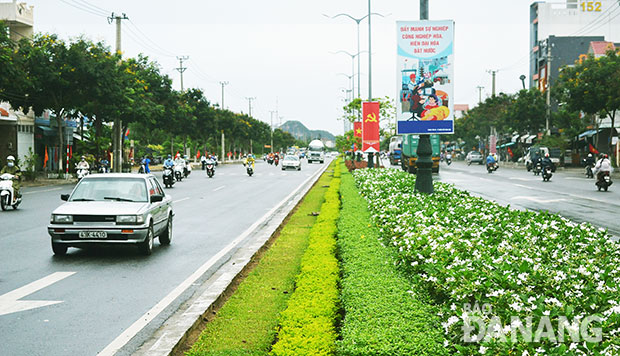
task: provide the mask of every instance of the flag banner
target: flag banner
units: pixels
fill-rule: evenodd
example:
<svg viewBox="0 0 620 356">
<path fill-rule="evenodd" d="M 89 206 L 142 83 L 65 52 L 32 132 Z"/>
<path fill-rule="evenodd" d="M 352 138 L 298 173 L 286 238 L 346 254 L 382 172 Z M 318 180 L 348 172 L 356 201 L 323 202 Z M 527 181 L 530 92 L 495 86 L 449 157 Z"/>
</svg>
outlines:
<svg viewBox="0 0 620 356">
<path fill-rule="evenodd" d="M 48 153 L 48 149 L 46 144 L 45 146 L 45 152 L 43 168 L 46 168 L 47 167 L 47 163 L 49 159 Z"/>
<path fill-rule="evenodd" d="M 364 102 L 362 112 L 363 112 L 362 119 L 362 152 L 379 152 L 380 148 L 380 133 L 379 118 L 380 106 L 379 102 Z"/>
<path fill-rule="evenodd" d="M 354 131 L 354 137 L 362 139 L 362 123 L 361 121 L 359 122 L 355 122 L 353 123 Z M 357 144 L 354 143 L 352 147 L 353 150 L 356 151 L 358 150 Z"/>
<path fill-rule="evenodd" d="M 450 20 L 442 21 L 397 21 L 397 91 L 399 100 L 396 106 L 397 112 L 397 134 L 454 134 L 454 99 L 453 95 L 454 61 L 454 21 Z"/>
</svg>

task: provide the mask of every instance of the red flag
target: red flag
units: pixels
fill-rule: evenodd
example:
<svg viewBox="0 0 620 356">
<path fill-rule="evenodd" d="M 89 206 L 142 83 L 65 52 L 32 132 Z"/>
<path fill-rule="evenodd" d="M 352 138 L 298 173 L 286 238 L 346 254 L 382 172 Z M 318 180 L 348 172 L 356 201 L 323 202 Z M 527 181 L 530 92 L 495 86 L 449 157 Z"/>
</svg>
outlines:
<svg viewBox="0 0 620 356">
<path fill-rule="evenodd" d="M 362 151 L 367 152 L 379 152 L 380 148 L 379 116 L 380 108 L 379 102 L 363 102 L 362 129 Z"/>
<path fill-rule="evenodd" d="M 354 136 L 357 137 L 362 137 L 362 122 L 354 122 Z"/>
<path fill-rule="evenodd" d="M 599 154 L 599 151 L 591 144 L 589 144 L 589 149 L 590 153 L 597 154 Z"/>
<path fill-rule="evenodd" d="M 47 162 L 49 159 L 47 146 L 45 144 L 45 150 L 44 163 L 43 168 L 46 168 Z"/>
<path fill-rule="evenodd" d="M 507 151 L 512 158 L 514 155 L 510 147 L 509 148 L 508 146 Z"/>
<path fill-rule="evenodd" d="M 69 158 L 73 158 L 72 147 L 73 146 L 69 146 Z"/>
<path fill-rule="evenodd" d="M 175 158 L 179 158 L 180 156 L 179 152 L 178 150 L 175 156 Z"/>
<path fill-rule="evenodd" d="M 130 133 L 130 129 L 128 127 L 124 136 L 127 137 L 128 137 Z"/>
<path fill-rule="evenodd" d="M 200 157 L 200 150 L 198 150 L 196 156 L 197 159 L 201 158 Z"/>
</svg>

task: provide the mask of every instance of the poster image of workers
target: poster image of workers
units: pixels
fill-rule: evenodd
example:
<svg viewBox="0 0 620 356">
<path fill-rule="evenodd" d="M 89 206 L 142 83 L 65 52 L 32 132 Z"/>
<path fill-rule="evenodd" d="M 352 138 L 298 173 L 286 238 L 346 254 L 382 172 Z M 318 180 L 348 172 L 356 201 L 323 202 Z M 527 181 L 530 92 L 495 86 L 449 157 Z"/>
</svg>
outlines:
<svg viewBox="0 0 620 356">
<path fill-rule="evenodd" d="M 399 102 L 397 106 L 398 134 L 406 134 L 453 133 L 453 63 L 453 36 L 454 22 L 449 21 L 427 21 L 397 22 L 398 42 L 398 52 L 397 59 Z"/>
</svg>

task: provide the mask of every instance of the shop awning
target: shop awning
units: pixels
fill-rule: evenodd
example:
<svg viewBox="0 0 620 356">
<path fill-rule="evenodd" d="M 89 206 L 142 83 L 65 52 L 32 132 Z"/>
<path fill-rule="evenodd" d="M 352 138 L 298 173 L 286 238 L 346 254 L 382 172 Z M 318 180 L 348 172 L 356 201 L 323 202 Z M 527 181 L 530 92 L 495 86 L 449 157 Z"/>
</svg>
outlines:
<svg viewBox="0 0 620 356">
<path fill-rule="evenodd" d="M 538 136 L 536 135 L 531 135 L 526 138 L 525 143 L 530 144 L 531 144 L 533 140 Z"/>
<path fill-rule="evenodd" d="M 499 146 L 499 148 L 503 148 L 515 145 L 517 143 L 513 142 L 510 142 L 503 144 Z"/>
<path fill-rule="evenodd" d="M 514 135 L 511 140 L 511 141 L 516 143 L 518 141 L 519 137 L 519 135 Z"/>
<path fill-rule="evenodd" d="M 519 139 L 520 142 L 525 143 L 527 138 L 529 137 L 529 134 L 528 134 L 521 136 Z"/>
<path fill-rule="evenodd" d="M 591 137 L 598 132 L 596 131 L 598 130 L 588 130 L 578 135 L 578 138 L 581 139 L 585 137 Z"/>
</svg>

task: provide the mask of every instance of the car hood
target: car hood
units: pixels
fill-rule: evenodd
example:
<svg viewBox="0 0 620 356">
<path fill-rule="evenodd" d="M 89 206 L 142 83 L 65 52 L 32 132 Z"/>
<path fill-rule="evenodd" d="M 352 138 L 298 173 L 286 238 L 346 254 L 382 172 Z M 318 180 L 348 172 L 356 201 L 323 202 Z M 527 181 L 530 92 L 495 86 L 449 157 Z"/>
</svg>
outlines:
<svg viewBox="0 0 620 356">
<path fill-rule="evenodd" d="M 148 202 L 125 202 L 107 201 L 103 202 L 99 201 L 82 201 L 80 202 L 67 202 L 57 208 L 52 212 L 55 214 L 80 215 L 121 215 L 140 214 L 144 212 L 148 206 Z"/>
</svg>

